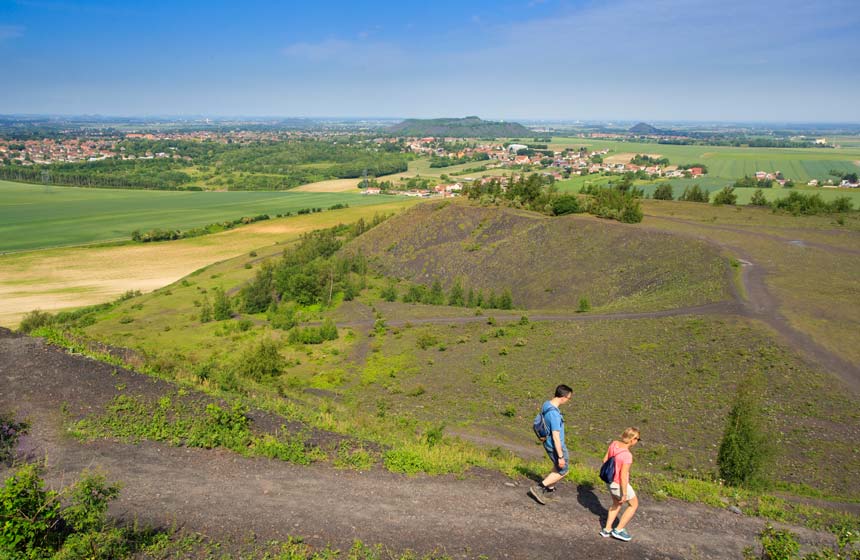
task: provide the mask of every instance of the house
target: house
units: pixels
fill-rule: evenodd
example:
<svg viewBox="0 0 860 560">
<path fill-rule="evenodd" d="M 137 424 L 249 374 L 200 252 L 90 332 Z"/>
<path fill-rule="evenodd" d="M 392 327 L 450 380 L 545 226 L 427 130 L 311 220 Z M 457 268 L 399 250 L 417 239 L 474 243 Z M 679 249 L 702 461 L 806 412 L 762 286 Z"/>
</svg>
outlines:
<svg viewBox="0 0 860 560">
<path fill-rule="evenodd" d="M 703 175 L 704 171 L 703 168 L 699 167 L 693 167 L 689 169 L 691 175 L 695 177 L 695 176 L 699 176 Z"/>
<path fill-rule="evenodd" d="M 362 192 L 363 195 L 377 195 L 381 194 L 381 190 L 380 188 L 368 187 L 369 188 L 365 188 Z"/>
</svg>

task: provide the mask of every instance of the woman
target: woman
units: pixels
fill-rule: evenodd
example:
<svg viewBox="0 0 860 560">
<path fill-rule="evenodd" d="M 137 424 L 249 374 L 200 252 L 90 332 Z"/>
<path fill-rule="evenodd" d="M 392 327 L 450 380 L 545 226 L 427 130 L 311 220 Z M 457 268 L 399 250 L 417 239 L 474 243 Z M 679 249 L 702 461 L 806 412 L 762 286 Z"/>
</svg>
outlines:
<svg viewBox="0 0 860 560">
<path fill-rule="evenodd" d="M 630 469 L 633 459 L 630 449 L 640 441 L 640 432 L 638 428 L 628 426 L 620 436 L 620 441 L 616 440 L 611 443 L 602 461 L 604 462 L 613 456 L 615 463 L 615 472 L 613 481 L 607 485 L 614 504 L 609 508 L 606 524 L 599 534 L 603 537 L 611 537 L 627 542 L 632 538 L 626 530 L 626 526 L 633 516 L 638 506 L 638 499 L 629 481 Z M 629 504 L 621 517 L 617 527 L 613 530 L 612 526 L 625 502 Z"/>
</svg>

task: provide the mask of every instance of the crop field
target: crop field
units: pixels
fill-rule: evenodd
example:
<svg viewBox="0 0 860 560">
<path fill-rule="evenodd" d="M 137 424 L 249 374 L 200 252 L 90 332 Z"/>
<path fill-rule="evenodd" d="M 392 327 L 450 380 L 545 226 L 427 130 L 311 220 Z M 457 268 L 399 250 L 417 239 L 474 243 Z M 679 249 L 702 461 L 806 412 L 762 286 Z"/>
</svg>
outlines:
<svg viewBox="0 0 860 560">
<path fill-rule="evenodd" d="M 344 209 L 263 221 L 216 234 L 167 242 L 102 246 L 82 246 L 13 253 L 0 256 L 0 325 L 15 326 L 24 314 L 35 309 L 50 311 L 73 308 L 110 301 L 130 290 L 151 291 L 171 283 L 204 266 L 245 253 L 267 247 L 279 250 L 276 244 L 295 240 L 300 234 L 319 228 L 354 222 L 360 218 L 370 219 L 377 213 L 392 213 L 414 204 L 416 200 L 376 197 L 386 203 L 373 206 L 356 206 Z"/>
<path fill-rule="evenodd" d="M 74 187 L 47 187 L 0 181 L 0 253 L 131 239 L 132 230 L 145 231 L 158 228 L 183 230 L 208 224 L 262 214 L 276 215 L 296 212 L 306 208 L 328 208 L 337 204 L 346 204 L 352 207 L 384 204 L 393 201 L 387 197 L 369 197 L 351 193 L 307 192 L 189 192 L 78 188 Z"/>
<path fill-rule="evenodd" d="M 609 155 L 626 153 L 659 154 L 669 159 L 671 165 L 698 163 L 707 164 L 710 178 L 726 179 L 729 183 L 745 175 L 754 175 L 756 171 L 774 172 L 779 170 L 789 179 L 805 183 L 812 179 L 828 179 L 830 169 L 842 172 L 860 172 L 860 146 L 847 146 L 837 149 L 815 148 L 744 148 L 717 146 L 679 145 L 611 141 L 585 138 L 554 138 L 549 147 L 556 149 L 584 146 L 594 149 L 610 149 Z"/>
</svg>

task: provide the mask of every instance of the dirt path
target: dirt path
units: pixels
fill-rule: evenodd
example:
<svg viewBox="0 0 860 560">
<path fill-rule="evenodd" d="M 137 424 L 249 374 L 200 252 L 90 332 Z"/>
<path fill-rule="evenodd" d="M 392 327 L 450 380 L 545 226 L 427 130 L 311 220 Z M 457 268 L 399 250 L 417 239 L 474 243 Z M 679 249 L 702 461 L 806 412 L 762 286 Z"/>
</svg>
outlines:
<svg viewBox="0 0 860 560">
<path fill-rule="evenodd" d="M 61 406 L 73 417 L 98 411 L 122 389 L 125 393 L 155 396 L 176 391 L 170 384 L 64 352 L 35 339 L 18 336 L 0 328 L 0 408 L 13 410 L 32 421 L 31 433 L 21 444 L 23 454 L 47 461 L 47 478 L 51 484 L 69 483 L 83 468 L 97 469 L 124 485 L 120 499 L 112 506 L 112 514 L 122 520 L 199 531 L 215 539 L 285 539 L 288 535 L 301 536 L 311 545 L 333 544 L 345 549 L 355 538 L 401 550 L 408 548 L 422 552 L 437 550 L 458 558 L 474 558 L 483 554 L 491 558 L 543 559 L 616 557 L 629 559 L 688 558 L 739 558 L 744 547 L 752 544 L 765 522 L 730 512 L 673 501 L 658 502 L 642 495 L 640 511 L 630 528 L 635 540 L 626 544 L 597 535 L 608 500 L 604 490 L 561 484 L 558 497 L 544 507 L 527 498 L 527 481 L 512 481 L 499 474 L 482 472 L 461 480 L 450 477 L 405 477 L 377 469 L 367 472 L 339 471 L 324 465 L 301 467 L 273 460 L 244 458 L 227 451 L 178 448 L 152 442 L 135 445 L 109 441 L 81 443 L 64 434 Z M 829 542 L 829 536 L 796 528 L 804 542 L 814 544 Z"/>
<path fill-rule="evenodd" d="M 856 393 L 860 393 L 860 366 L 844 359 L 818 343 L 807 334 L 793 327 L 780 311 L 781 303 L 778 298 L 771 293 L 765 282 L 768 272 L 766 268 L 755 261 L 746 249 L 738 244 L 719 241 L 692 233 L 673 231 L 677 234 L 691 236 L 732 252 L 742 263 L 742 281 L 746 297 L 737 301 L 740 306 L 740 314 L 760 320 L 776 331 L 792 348 L 796 350 L 810 362 L 831 372 L 841 379 Z M 782 243 L 796 243 L 796 240 L 774 235 L 750 231 L 743 228 L 708 224 L 677 218 L 660 217 L 654 219 L 689 225 L 698 228 L 715 229 L 743 235 L 753 235 L 759 238 L 765 238 Z M 842 254 L 860 255 L 860 250 L 803 241 L 804 246 L 820 250 Z M 650 226 L 653 230 L 664 231 L 658 227 Z"/>
</svg>

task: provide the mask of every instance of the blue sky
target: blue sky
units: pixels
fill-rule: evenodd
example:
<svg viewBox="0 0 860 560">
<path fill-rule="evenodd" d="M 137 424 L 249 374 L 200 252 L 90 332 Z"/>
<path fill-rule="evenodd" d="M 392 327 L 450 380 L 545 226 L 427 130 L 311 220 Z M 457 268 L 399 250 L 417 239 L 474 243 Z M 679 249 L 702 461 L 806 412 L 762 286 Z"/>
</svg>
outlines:
<svg viewBox="0 0 860 560">
<path fill-rule="evenodd" d="M 485 118 L 860 122 L 860 0 L 736 0 L 566 1 L 558 0 L 302 2 L 147 1 L 0 0 L 0 113 L 29 113 L 131 115 L 235 115 L 424 117 L 479 115 Z"/>
</svg>

